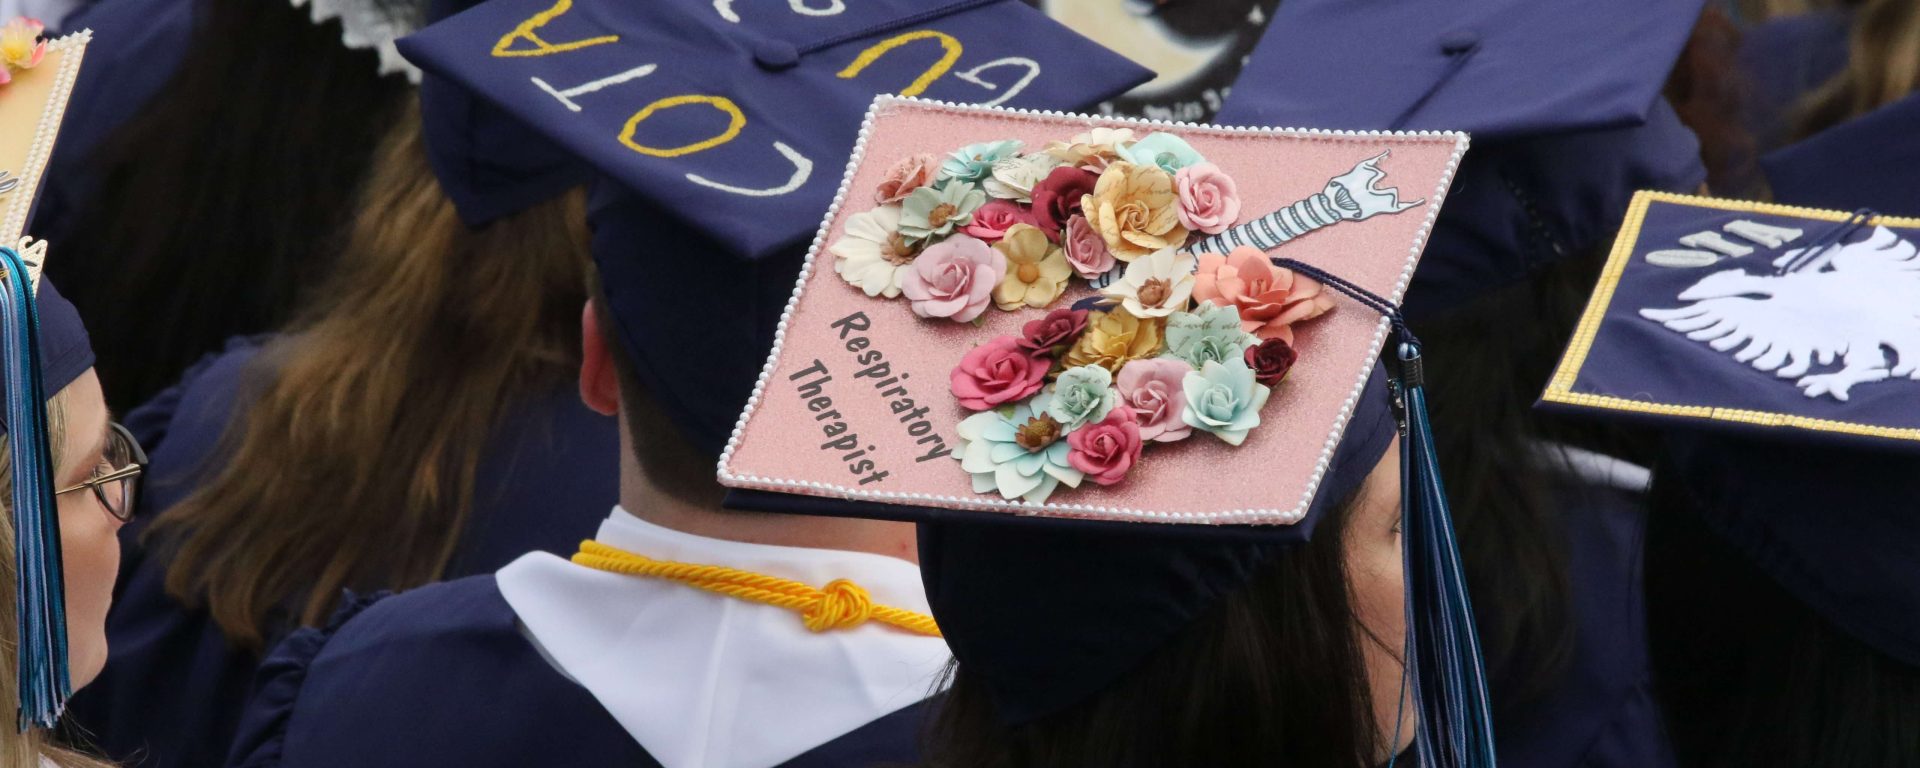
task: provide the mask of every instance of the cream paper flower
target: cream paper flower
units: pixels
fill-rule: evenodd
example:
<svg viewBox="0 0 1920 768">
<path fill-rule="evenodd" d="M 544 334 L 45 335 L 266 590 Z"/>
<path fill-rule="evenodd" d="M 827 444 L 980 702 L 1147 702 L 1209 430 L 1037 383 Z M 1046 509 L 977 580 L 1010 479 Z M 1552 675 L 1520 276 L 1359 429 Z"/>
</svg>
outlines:
<svg viewBox="0 0 1920 768">
<path fill-rule="evenodd" d="M 1101 127 L 1076 135 L 1066 142 L 1052 142 L 1046 147 L 1046 152 L 1062 164 L 1085 168 L 1097 172 L 1104 171 L 1110 163 L 1120 156 L 1121 148 L 1135 141 L 1132 129 Z"/>
<path fill-rule="evenodd" d="M 834 270 L 845 280 L 871 297 L 897 298 L 901 293 L 900 278 L 902 271 L 910 267 L 919 250 L 917 244 L 910 243 L 898 232 L 901 213 L 900 205 L 885 205 L 849 217 L 842 237 L 830 245 L 828 250 L 835 255 Z"/>
<path fill-rule="evenodd" d="M 1187 308 L 1195 284 L 1194 269 L 1196 263 L 1194 255 L 1173 248 L 1165 248 L 1128 264 L 1121 278 L 1102 291 L 1104 297 L 1123 306 L 1129 313 L 1142 318 L 1165 317 Z"/>
<path fill-rule="evenodd" d="M 1049 172 L 1059 164 L 1049 155 L 1041 153 L 1003 159 L 994 163 L 989 175 L 982 183 L 982 188 L 991 198 L 1012 200 L 1030 206 L 1034 186 L 1046 178 Z"/>
</svg>

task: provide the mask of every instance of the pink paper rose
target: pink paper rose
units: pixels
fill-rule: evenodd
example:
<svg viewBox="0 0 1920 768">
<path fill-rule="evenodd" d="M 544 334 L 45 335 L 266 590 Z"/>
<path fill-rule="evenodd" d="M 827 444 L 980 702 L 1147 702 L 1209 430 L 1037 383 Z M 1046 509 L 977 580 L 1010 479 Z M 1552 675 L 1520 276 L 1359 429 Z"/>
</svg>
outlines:
<svg viewBox="0 0 1920 768">
<path fill-rule="evenodd" d="M 1142 439 L 1157 442 L 1172 442 L 1184 439 L 1191 434 L 1191 427 L 1181 418 L 1184 405 L 1183 378 L 1193 370 L 1186 362 L 1173 358 L 1153 358 L 1130 361 L 1121 368 L 1115 382 L 1121 406 L 1115 410 L 1128 410 L 1134 415 Z"/>
<path fill-rule="evenodd" d="M 1067 220 L 1063 245 L 1066 258 L 1077 274 L 1084 278 L 1091 280 L 1113 269 L 1117 262 L 1108 248 L 1102 235 L 1088 223 L 1084 216 L 1076 214 Z"/>
<path fill-rule="evenodd" d="M 1179 199 L 1178 215 L 1181 223 L 1189 229 L 1210 234 L 1219 234 L 1231 227 L 1239 215 L 1240 203 L 1235 182 L 1216 166 L 1210 163 L 1202 162 L 1179 169 L 1174 178 L 1175 191 Z"/>
<path fill-rule="evenodd" d="M 1005 257 L 982 241 L 963 234 L 956 235 L 926 248 L 900 276 L 901 291 L 911 302 L 911 309 L 917 316 L 947 318 L 959 322 L 973 322 L 992 302 L 993 289 L 1004 279 L 1007 268 Z"/>
<path fill-rule="evenodd" d="M 1087 327 L 1090 311 L 1067 308 L 1060 308 L 1052 311 L 1043 318 L 1026 323 L 1023 328 L 1023 336 L 1019 342 L 1022 347 L 1037 354 L 1047 355 L 1064 352 L 1066 348 L 1074 344 Z"/>
<path fill-rule="evenodd" d="M 1120 482 L 1139 460 L 1143 446 L 1141 431 L 1131 410 L 1126 408 L 1114 408 L 1104 420 L 1086 425 L 1070 433 L 1067 438 L 1070 448 L 1068 459 L 1070 465 L 1084 473 L 1087 479 L 1099 485 L 1112 485 Z"/>
<path fill-rule="evenodd" d="M 1059 241 L 1070 217 L 1081 214 L 1083 197 L 1092 193 L 1098 179 L 1098 174 L 1079 168 L 1064 166 L 1052 169 L 1047 177 L 1033 187 L 1031 196 L 1032 202 L 1031 223 L 1048 233 L 1054 240 Z"/>
<path fill-rule="evenodd" d="M 1000 405 L 1025 398 L 1039 390 L 1053 362 L 1044 350 L 1038 352 L 1024 347 L 1018 337 L 1002 336 L 970 350 L 950 374 L 951 389 L 963 407 L 977 411 L 989 410 Z"/>
<path fill-rule="evenodd" d="M 902 159 L 888 170 L 875 191 L 875 203 L 882 205 L 902 202 L 914 190 L 930 185 L 935 179 L 941 163 L 940 157 L 930 154 L 918 154 Z"/>
<path fill-rule="evenodd" d="M 1010 200 L 996 199 L 985 204 L 974 212 L 971 222 L 961 228 L 962 232 L 989 243 L 998 242 L 1016 224 L 1031 223 L 1029 215 L 1020 205 Z"/>
<path fill-rule="evenodd" d="M 1204 254 L 1200 256 L 1191 298 L 1239 310 L 1242 329 L 1262 339 L 1277 338 L 1293 344 L 1292 324 L 1319 316 L 1333 307 L 1333 297 L 1316 281 L 1296 274 L 1291 270 L 1273 265 L 1259 249 L 1243 246 L 1226 255 Z"/>
</svg>

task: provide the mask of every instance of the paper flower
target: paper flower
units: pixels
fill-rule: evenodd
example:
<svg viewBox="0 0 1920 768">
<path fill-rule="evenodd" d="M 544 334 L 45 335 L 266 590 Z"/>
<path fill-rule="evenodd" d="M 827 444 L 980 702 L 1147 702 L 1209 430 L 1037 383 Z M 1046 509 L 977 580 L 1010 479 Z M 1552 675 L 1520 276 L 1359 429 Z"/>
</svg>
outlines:
<svg viewBox="0 0 1920 768">
<path fill-rule="evenodd" d="M 1156 357 L 1162 350 L 1162 321 L 1138 318 L 1119 306 L 1108 311 L 1091 313 L 1087 329 L 1063 357 L 1063 364 L 1072 367 L 1096 365 L 1117 373 L 1128 361 Z"/>
<path fill-rule="evenodd" d="M 1005 200 L 991 200 L 974 212 L 971 221 L 960 229 L 967 234 L 990 243 L 999 241 L 1013 225 L 1031 223 L 1029 213 L 1016 203 Z"/>
<path fill-rule="evenodd" d="M 994 163 L 988 175 L 982 182 L 983 189 L 993 198 L 1011 200 L 1026 204 L 1032 203 L 1032 191 L 1057 165 L 1052 156 L 1040 154 L 1004 158 Z"/>
<path fill-rule="evenodd" d="M 1064 251 L 1069 263 L 1080 277 L 1092 280 L 1112 270 L 1118 262 L 1112 255 L 1100 233 L 1092 228 L 1083 216 L 1075 215 L 1068 219 L 1062 239 Z"/>
<path fill-rule="evenodd" d="M 953 182 L 941 188 L 923 187 L 912 191 L 902 203 L 902 213 L 899 231 L 909 239 L 916 241 L 951 234 L 956 227 L 970 222 L 974 214 L 986 201 L 985 194 L 969 183 Z"/>
<path fill-rule="evenodd" d="M 1110 301 L 1117 302 L 1133 315 L 1144 318 L 1164 317 L 1186 309 L 1194 286 L 1193 271 L 1196 259 L 1189 252 L 1166 248 L 1128 264 L 1121 278 L 1108 286 L 1101 294 Z"/>
<path fill-rule="evenodd" d="M 965 235 L 957 235 L 926 248 L 910 267 L 899 275 L 901 291 L 911 302 L 912 311 L 918 316 L 947 318 L 959 322 L 971 322 L 989 306 L 994 289 L 1006 273 L 1005 257 L 981 241 Z"/>
<path fill-rule="evenodd" d="M 1248 348 L 1244 353 L 1244 359 L 1248 366 L 1254 370 L 1257 382 L 1272 387 L 1283 381 L 1297 360 L 1297 353 L 1287 341 L 1279 338 L 1271 338 L 1261 341 L 1258 345 Z"/>
<path fill-rule="evenodd" d="M 1184 140 L 1173 134 L 1155 131 L 1132 144 L 1121 148 L 1118 153 L 1122 159 L 1135 164 L 1156 166 L 1170 174 L 1187 167 L 1204 162 L 1204 158 Z"/>
<path fill-rule="evenodd" d="M 961 442 L 954 453 L 970 476 L 976 493 L 998 492 L 1005 499 L 1020 498 L 1033 503 L 1042 503 L 1061 484 L 1076 488 L 1085 475 L 1069 462 L 1070 444 L 1060 439 L 1064 434 L 1059 424 L 1043 414 L 1037 416 L 1029 403 L 1018 403 L 1009 410 L 984 411 L 962 420 L 955 428 Z"/>
<path fill-rule="evenodd" d="M 1089 311 L 1069 308 L 1061 308 L 1049 312 L 1045 317 L 1025 323 L 1019 344 L 1024 348 L 1037 353 L 1053 355 L 1063 354 L 1087 328 Z"/>
<path fill-rule="evenodd" d="M 931 154 L 916 154 L 903 159 L 889 168 L 875 192 L 875 202 L 879 204 L 892 204 L 901 202 L 914 190 L 931 185 L 935 179 L 941 163 L 939 158 Z"/>
<path fill-rule="evenodd" d="M 1168 316 L 1166 323 L 1166 349 L 1161 356 L 1180 359 L 1197 369 L 1209 362 L 1231 362 L 1244 365 L 1244 351 L 1258 343 L 1258 338 L 1242 330 L 1240 318 L 1234 308 L 1202 303 L 1192 312 L 1177 312 Z"/>
<path fill-rule="evenodd" d="M 1063 166 L 1054 168 L 1032 190 L 1032 206 L 1030 215 L 1033 223 L 1056 237 L 1064 230 L 1070 217 L 1081 214 L 1083 197 L 1092 193 L 1100 176 L 1096 173 L 1075 167 Z"/>
<path fill-rule="evenodd" d="M 1069 434 L 1067 440 L 1070 447 L 1069 461 L 1072 466 L 1084 473 L 1086 479 L 1100 485 L 1112 485 L 1120 482 L 1139 461 L 1143 445 L 1141 432 L 1130 411 L 1124 408 L 1116 408 L 1102 421 L 1089 424 Z"/>
<path fill-rule="evenodd" d="M 1074 136 L 1064 142 L 1051 142 L 1046 149 L 1047 153 L 1065 165 L 1085 168 L 1097 172 L 1105 170 L 1112 161 L 1119 157 L 1121 147 L 1133 141 L 1133 130 L 1124 128 L 1095 128 Z"/>
<path fill-rule="evenodd" d="M 1041 389 L 1046 373 L 1052 368 L 1052 359 L 1043 351 L 1037 351 L 1024 347 L 1019 337 L 1003 336 L 994 339 L 969 351 L 950 374 L 950 387 L 962 406 L 973 411 L 985 410 L 1028 397 Z"/>
<path fill-rule="evenodd" d="M 1270 390 L 1256 382 L 1254 372 L 1239 358 L 1223 363 L 1211 360 L 1198 370 L 1187 372 L 1183 382 L 1185 403 L 1182 418 L 1191 427 L 1212 433 L 1229 444 L 1237 446 L 1243 443 L 1249 431 L 1260 424 L 1260 411 L 1270 395 Z"/>
<path fill-rule="evenodd" d="M 38 65 L 44 57 L 47 43 L 39 39 L 45 26 L 35 18 L 17 17 L 0 27 L 0 66 L 0 85 L 10 81 L 12 71 L 29 69 Z"/>
<path fill-rule="evenodd" d="M 834 270 L 845 280 L 871 297 L 881 296 L 893 298 L 900 296 L 900 277 L 914 260 L 919 250 L 916 244 L 910 243 L 898 232 L 901 210 L 898 205 L 887 205 L 848 217 L 842 237 L 829 246 L 828 250 L 835 255 Z"/>
<path fill-rule="evenodd" d="M 1334 306 L 1333 298 L 1317 281 L 1297 275 L 1291 270 L 1273 265 L 1259 249 L 1241 246 L 1225 256 L 1217 254 L 1201 254 L 1193 294 L 1194 300 L 1238 308 L 1243 329 L 1262 338 L 1279 338 L 1291 344 L 1293 340 L 1291 325 L 1323 314 Z"/>
<path fill-rule="evenodd" d="M 1035 407 L 1058 422 L 1064 432 L 1070 432 L 1087 423 L 1105 419 L 1116 403 L 1111 371 L 1096 365 L 1088 365 L 1068 369 L 1059 375 L 1051 391 L 1036 399 Z"/>
<path fill-rule="evenodd" d="M 1188 229 L 1209 234 L 1218 234 L 1230 228 L 1239 216 L 1240 206 L 1236 183 L 1214 164 L 1202 162 L 1179 169 L 1174 176 L 1175 190 L 1180 202 L 1178 212 L 1181 223 Z"/>
<path fill-rule="evenodd" d="M 978 184 L 988 178 L 995 163 L 1017 155 L 1023 144 L 1015 139 L 971 144 L 951 153 L 942 161 L 938 174 L 939 183 L 944 186 L 960 182 Z"/>
<path fill-rule="evenodd" d="M 1158 442 L 1173 442 L 1188 438 L 1192 429 L 1182 418 L 1184 407 L 1183 384 L 1185 376 L 1194 369 L 1181 360 L 1161 358 L 1132 361 L 1123 366 L 1115 380 L 1120 410 L 1128 410 L 1132 412 L 1143 440 Z"/>
<path fill-rule="evenodd" d="M 994 301 L 1000 309 L 1012 311 L 1022 306 L 1045 307 L 1058 300 L 1064 291 L 1068 280 L 1074 273 L 1065 256 L 1038 228 L 1023 223 L 1014 225 L 999 242 L 991 246 L 1004 255 L 1007 266 L 1006 272 L 994 292 Z"/>
<path fill-rule="evenodd" d="M 1177 197 L 1174 192 L 1172 175 L 1155 166 L 1115 161 L 1098 179 L 1093 193 L 1083 198 L 1083 212 L 1090 224 L 1101 233 L 1113 255 L 1121 261 L 1129 262 L 1165 248 L 1183 246 L 1189 233 L 1179 220 Z"/>
</svg>

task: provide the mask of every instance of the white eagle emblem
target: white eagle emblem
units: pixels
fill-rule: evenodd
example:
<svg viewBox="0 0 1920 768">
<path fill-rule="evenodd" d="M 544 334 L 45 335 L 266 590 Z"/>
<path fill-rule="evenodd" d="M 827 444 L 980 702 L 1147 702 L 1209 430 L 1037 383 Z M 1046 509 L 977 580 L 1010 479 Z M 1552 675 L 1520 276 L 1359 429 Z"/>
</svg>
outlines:
<svg viewBox="0 0 1920 768">
<path fill-rule="evenodd" d="M 1704 277 L 1677 297 L 1692 304 L 1676 309 L 1641 309 L 1639 314 L 1722 352 L 1732 351 L 1735 359 L 1782 378 L 1793 379 L 1808 398 L 1828 395 L 1845 402 L 1852 386 L 1901 377 L 1920 381 L 1920 264 L 1915 245 L 1883 227 L 1876 227 L 1871 236 L 1860 242 L 1824 249 L 1805 268 L 1782 275 L 1751 275 L 1740 269 L 1724 270 Z M 1813 364 L 1830 365 L 1838 355 L 1843 363 L 1837 371 L 1808 374 Z M 1796 248 L 1774 262 L 1777 267 L 1790 263 L 1805 250 Z"/>
</svg>

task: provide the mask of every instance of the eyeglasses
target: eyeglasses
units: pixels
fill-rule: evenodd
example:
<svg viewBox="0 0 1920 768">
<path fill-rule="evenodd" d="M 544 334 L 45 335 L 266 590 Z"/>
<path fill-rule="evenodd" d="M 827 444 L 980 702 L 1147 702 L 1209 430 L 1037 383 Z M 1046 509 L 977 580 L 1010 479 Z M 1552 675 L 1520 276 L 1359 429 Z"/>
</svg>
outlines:
<svg viewBox="0 0 1920 768">
<path fill-rule="evenodd" d="M 113 469 L 74 486 L 56 491 L 56 496 L 90 488 L 107 512 L 120 522 L 130 522 L 133 516 L 137 481 L 148 463 L 148 457 L 128 430 L 118 423 L 112 423 L 104 456 L 105 462 Z"/>
</svg>

